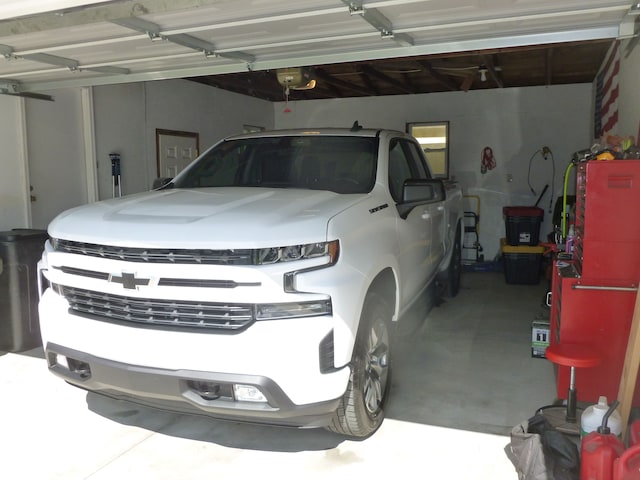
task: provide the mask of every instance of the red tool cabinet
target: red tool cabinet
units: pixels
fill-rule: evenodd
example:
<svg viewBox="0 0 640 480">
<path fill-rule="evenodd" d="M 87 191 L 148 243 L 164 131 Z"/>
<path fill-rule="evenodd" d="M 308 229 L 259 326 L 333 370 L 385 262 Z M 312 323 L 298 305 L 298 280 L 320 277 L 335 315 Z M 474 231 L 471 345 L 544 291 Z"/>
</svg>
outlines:
<svg viewBox="0 0 640 480">
<path fill-rule="evenodd" d="M 579 401 L 595 403 L 600 395 L 606 395 L 610 402 L 617 397 L 640 275 L 640 160 L 616 160 L 612 161 L 587 161 L 578 165 L 576 175 L 576 207 L 574 252 L 572 261 L 558 260 L 554 262 L 551 293 L 551 330 L 550 343 L 580 343 L 593 345 L 599 352 L 603 362 L 595 368 L 577 369 L 576 380 Z M 557 387 L 558 398 L 565 398 L 569 381 L 569 367 L 558 366 Z M 640 406 L 640 385 L 636 386 L 633 405 Z"/>
</svg>

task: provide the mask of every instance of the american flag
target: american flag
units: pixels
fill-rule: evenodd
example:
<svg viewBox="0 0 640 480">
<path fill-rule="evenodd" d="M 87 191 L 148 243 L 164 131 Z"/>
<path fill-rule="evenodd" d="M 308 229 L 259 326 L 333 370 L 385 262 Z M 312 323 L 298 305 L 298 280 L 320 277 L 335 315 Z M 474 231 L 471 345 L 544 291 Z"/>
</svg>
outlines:
<svg viewBox="0 0 640 480">
<path fill-rule="evenodd" d="M 606 134 L 611 132 L 616 125 L 618 120 L 618 107 L 617 102 L 619 91 L 619 82 L 620 54 L 619 41 L 615 41 L 608 50 L 603 64 L 596 77 L 595 104 L 594 133 L 594 138 L 599 138 Z"/>
</svg>

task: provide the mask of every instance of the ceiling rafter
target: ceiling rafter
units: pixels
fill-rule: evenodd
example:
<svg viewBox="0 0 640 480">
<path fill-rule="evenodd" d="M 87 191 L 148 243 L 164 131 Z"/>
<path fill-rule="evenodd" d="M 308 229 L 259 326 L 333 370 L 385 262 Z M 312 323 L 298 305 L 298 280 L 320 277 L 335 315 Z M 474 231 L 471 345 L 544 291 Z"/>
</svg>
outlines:
<svg viewBox="0 0 640 480">
<path fill-rule="evenodd" d="M 366 89 L 358 86 L 354 84 L 334 77 L 321 68 L 314 69 L 314 74 L 317 78 L 337 87 L 353 91 L 357 93 L 367 95 L 368 93 Z"/>
<path fill-rule="evenodd" d="M 504 83 L 501 77 L 501 75 L 498 71 L 494 62 L 493 55 L 485 54 L 480 57 L 489 74 L 491 78 L 499 88 L 504 88 Z"/>
<path fill-rule="evenodd" d="M 439 83 L 448 89 L 452 91 L 456 91 L 460 89 L 459 86 L 448 77 L 435 70 L 430 62 L 426 60 L 421 60 L 416 62 L 425 69 L 429 74 L 432 77 Z"/>
<path fill-rule="evenodd" d="M 410 94 L 415 93 L 412 89 L 402 82 L 396 79 L 391 77 L 386 74 L 379 71 L 370 65 L 361 65 L 360 67 L 366 74 L 377 78 L 385 82 L 390 84 L 403 91 Z"/>
<path fill-rule="evenodd" d="M 370 77 L 370 76 L 363 72 L 360 72 L 359 75 L 366 87 L 377 96 L 380 95 L 380 91 L 377 87 L 372 81 Z"/>
<path fill-rule="evenodd" d="M 547 51 L 545 58 L 545 76 L 546 80 L 545 82 L 547 86 L 550 86 L 552 82 L 552 77 L 553 73 L 552 69 L 553 55 L 553 48 L 549 48 Z"/>
</svg>

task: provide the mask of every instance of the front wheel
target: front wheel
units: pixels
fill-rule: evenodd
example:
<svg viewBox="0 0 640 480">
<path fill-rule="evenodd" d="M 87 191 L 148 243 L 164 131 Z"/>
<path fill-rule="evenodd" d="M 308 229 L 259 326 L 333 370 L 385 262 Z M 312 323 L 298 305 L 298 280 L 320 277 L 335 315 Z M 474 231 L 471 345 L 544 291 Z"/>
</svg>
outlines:
<svg viewBox="0 0 640 480">
<path fill-rule="evenodd" d="M 362 313 L 351 365 L 351 373 L 347 389 L 328 429 L 339 434 L 360 438 L 367 437 L 374 433 L 381 424 L 384 417 L 384 407 L 390 385 L 390 355 L 389 324 L 391 313 L 389 306 L 380 295 L 370 291 L 366 298 Z"/>
</svg>

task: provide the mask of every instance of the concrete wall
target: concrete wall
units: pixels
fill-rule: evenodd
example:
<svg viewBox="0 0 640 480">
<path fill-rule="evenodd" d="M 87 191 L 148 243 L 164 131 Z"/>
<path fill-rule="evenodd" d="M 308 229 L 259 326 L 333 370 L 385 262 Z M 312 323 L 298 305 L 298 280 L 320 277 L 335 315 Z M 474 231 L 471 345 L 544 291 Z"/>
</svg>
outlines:
<svg viewBox="0 0 640 480">
<path fill-rule="evenodd" d="M 592 87 L 589 83 L 560 86 L 498 89 L 464 92 L 452 92 L 433 94 L 289 102 L 290 113 L 285 113 L 283 103 L 274 104 L 275 123 L 277 128 L 316 126 L 348 127 L 357 119 L 364 127 L 380 127 L 405 130 L 407 122 L 450 121 L 450 175 L 459 181 L 465 194 L 480 197 L 480 242 L 487 260 L 492 260 L 499 251 L 499 239 L 506 234 L 501 207 L 509 205 L 534 205 L 545 186 L 550 186 L 538 205 L 545 209 L 545 219 L 540 236 L 552 232 L 552 210 L 555 199 L 562 194 L 563 174 L 573 152 L 590 147 Z M 497 166 L 483 175 L 480 170 L 482 150 L 487 146 L 492 148 Z M 539 150 L 548 145 L 553 154 L 546 161 Z M 467 210 L 476 210 L 476 198 L 468 199 Z M 529 182 L 535 193 L 529 188 Z"/>
</svg>

